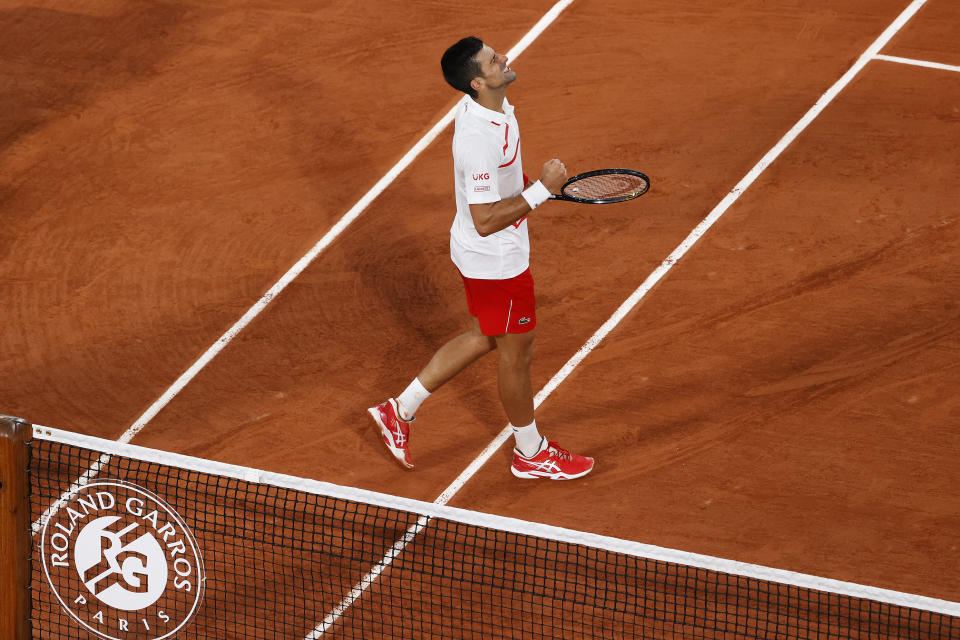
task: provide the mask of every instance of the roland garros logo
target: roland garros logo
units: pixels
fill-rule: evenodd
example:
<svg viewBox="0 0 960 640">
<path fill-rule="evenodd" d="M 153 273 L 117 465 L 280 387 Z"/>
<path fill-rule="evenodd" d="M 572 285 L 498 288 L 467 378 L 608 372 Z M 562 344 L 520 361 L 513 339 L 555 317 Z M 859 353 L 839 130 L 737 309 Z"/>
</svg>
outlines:
<svg viewBox="0 0 960 640">
<path fill-rule="evenodd" d="M 96 481 L 72 492 L 44 525 L 40 544 L 43 567 L 53 592 L 61 604 L 79 624 L 100 637 L 109 640 L 163 640 L 184 627 L 196 612 L 202 599 L 204 583 L 203 561 L 194 537 L 180 516 L 158 496 L 136 485 L 119 481 Z"/>
</svg>

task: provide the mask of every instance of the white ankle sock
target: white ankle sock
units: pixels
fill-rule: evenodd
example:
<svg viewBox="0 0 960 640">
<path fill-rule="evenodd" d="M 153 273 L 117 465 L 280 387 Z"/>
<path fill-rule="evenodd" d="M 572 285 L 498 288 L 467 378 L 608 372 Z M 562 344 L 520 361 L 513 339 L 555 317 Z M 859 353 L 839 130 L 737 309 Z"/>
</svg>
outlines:
<svg viewBox="0 0 960 640">
<path fill-rule="evenodd" d="M 396 398 L 400 412 L 400 417 L 406 421 L 412 420 L 420 405 L 432 394 L 425 389 L 419 379 L 415 378 L 405 390 Z"/>
<path fill-rule="evenodd" d="M 543 439 L 537 428 L 535 419 L 531 424 L 523 427 L 512 426 L 512 430 L 515 437 L 516 447 L 519 452 L 525 457 L 533 457 L 539 453 Z"/>
</svg>

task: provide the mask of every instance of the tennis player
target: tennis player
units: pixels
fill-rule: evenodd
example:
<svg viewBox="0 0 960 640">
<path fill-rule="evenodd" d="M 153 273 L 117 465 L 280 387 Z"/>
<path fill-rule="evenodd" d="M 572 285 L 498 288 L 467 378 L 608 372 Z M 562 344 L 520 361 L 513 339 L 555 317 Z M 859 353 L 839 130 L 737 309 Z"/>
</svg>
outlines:
<svg viewBox="0 0 960 640">
<path fill-rule="evenodd" d="M 481 356 L 495 349 L 499 354 L 498 376 L 499 396 L 516 438 L 511 473 L 520 478 L 574 479 L 585 475 L 593 469 L 594 459 L 573 454 L 541 435 L 535 422 L 530 372 L 536 323 L 534 284 L 529 268 L 528 214 L 561 188 L 567 177 L 563 163 L 555 158 L 545 163 L 539 180 L 530 184 L 522 170 L 519 126 L 505 94 L 518 75 L 507 64 L 509 60 L 475 37 L 467 37 L 450 47 L 440 59 L 444 77 L 451 86 L 466 94 L 457 107 L 453 145 L 456 203 L 456 214 L 450 232 L 450 254 L 463 279 L 468 309 L 473 318 L 471 329 L 442 345 L 426 366 L 400 395 L 368 410 L 391 454 L 406 468 L 414 468 L 410 450 L 410 425 L 416 412 L 428 396 Z"/>
</svg>

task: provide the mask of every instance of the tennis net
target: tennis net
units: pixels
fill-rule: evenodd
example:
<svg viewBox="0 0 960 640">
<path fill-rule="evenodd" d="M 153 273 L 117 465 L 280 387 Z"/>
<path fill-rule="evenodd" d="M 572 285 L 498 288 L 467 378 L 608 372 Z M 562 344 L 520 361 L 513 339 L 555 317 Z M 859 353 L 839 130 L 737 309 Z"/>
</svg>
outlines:
<svg viewBox="0 0 960 640">
<path fill-rule="evenodd" d="M 267 639 L 372 638 L 771 638 L 941 639 L 960 637 L 960 604 L 673 551 L 641 544 L 167 453 L 35 426 L 27 446 L 32 528 L 30 594 L 33 637 L 53 640 L 99 638 L 126 640 L 261 638 Z"/>
</svg>

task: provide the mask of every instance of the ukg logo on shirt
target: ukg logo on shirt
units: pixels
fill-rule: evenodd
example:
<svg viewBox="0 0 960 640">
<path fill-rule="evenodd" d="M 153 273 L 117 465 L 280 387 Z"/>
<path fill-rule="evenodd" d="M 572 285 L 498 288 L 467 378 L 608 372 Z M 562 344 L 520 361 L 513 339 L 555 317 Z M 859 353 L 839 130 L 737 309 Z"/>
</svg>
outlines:
<svg viewBox="0 0 960 640">
<path fill-rule="evenodd" d="M 120 481 L 97 481 L 78 489 L 67 496 L 43 526 L 40 545 L 43 565 L 48 582 L 60 603 L 80 625 L 106 640 L 160 640 L 170 637 L 186 625 L 199 608 L 204 588 L 204 570 L 202 557 L 192 533 L 178 514 L 158 496 L 137 485 Z"/>
</svg>

